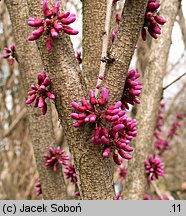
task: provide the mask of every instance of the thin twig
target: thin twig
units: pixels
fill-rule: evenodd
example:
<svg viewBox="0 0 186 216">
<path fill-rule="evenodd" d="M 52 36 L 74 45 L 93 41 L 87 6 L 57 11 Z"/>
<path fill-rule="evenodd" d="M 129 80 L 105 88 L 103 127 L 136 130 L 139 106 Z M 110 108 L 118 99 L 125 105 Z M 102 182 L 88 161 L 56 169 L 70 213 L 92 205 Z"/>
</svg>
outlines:
<svg viewBox="0 0 186 216">
<path fill-rule="evenodd" d="M 156 193 L 159 197 L 162 201 L 163 199 L 163 197 L 157 185 L 154 181 L 151 181 L 151 183 L 154 188 Z"/>
<path fill-rule="evenodd" d="M 105 59 L 107 56 L 108 45 L 109 37 L 110 26 L 112 10 L 112 0 L 107 0 L 107 7 L 105 23 L 105 31 L 103 36 L 103 40 L 102 49 L 101 59 Z M 107 61 L 101 61 L 100 65 L 99 74 L 99 75 L 96 87 L 95 94 L 97 97 L 99 90 L 100 85 L 101 87 L 102 80 L 104 77 L 106 65 Z"/>
<path fill-rule="evenodd" d="M 186 72 L 180 76 L 169 84 L 163 88 L 163 92 L 165 90 L 176 82 L 180 80 L 182 77 L 186 75 Z"/>
<path fill-rule="evenodd" d="M 4 135 L 3 133 L 3 138 L 4 138 L 10 135 L 15 128 L 21 120 L 25 117 L 26 111 L 25 107 L 17 116 L 16 118 L 12 123 L 7 131 L 5 131 Z"/>
</svg>

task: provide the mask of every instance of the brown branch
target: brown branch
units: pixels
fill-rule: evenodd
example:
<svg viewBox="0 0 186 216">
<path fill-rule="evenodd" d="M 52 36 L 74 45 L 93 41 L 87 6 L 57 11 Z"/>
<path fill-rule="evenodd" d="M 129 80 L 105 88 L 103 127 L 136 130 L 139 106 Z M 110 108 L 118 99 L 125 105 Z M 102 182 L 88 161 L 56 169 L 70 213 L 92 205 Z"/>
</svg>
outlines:
<svg viewBox="0 0 186 216">
<path fill-rule="evenodd" d="M 92 128 L 88 127 L 77 129 L 72 126 L 73 122 L 70 116 L 72 109 L 70 103 L 73 101 L 80 102 L 83 97 L 84 97 L 83 88 L 85 88 L 80 68 L 74 55 L 74 51 L 69 36 L 65 34 L 60 34 L 60 37 L 53 42 L 53 49 L 50 53 L 46 50 L 45 43 L 47 36 L 42 36 L 40 40 L 37 40 L 38 47 L 43 61 L 44 67 L 52 80 L 53 84 L 53 90 L 56 96 L 55 102 L 61 123 L 64 130 L 65 136 L 74 160 L 78 181 L 81 197 L 83 199 L 114 199 L 113 175 L 113 171 L 110 160 L 104 160 L 101 154 L 101 148 L 92 144 L 91 140 L 92 132 Z M 42 12 L 41 7 L 41 0 L 34 1 L 28 0 L 30 16 L 37 17 L 41 17 Z M 50 0 L 50 7 L 54 5 L 55 0 Z M 93 7 L 89 6 L 89 10 Z"/>
<path fill-rule="evenodd" d="M 51 169 L 46 169 L 44 165 L 44 160 L 42 156 L 46 151 L 47 147 L 55 145 L 55 140 L 53 128 L 52 123 L 51 111 L 50 106 L 46 116 L 41 116 L 40 111 L 39 111 L 31 106 L 27 106 L 29 123 L 29 131 L 31 135 L 33 148 L 40 179 L 42 183 L 43 197 L 45 199 L 66 199 L 66 189 L 63 177 L 62 171 L 60 169 L 55 175 Z M 31 33 L 31 29 L 28 27 L 27 22 L 29 15 L 28 10 L 28 6 L 26 0 L 19 1 L 19 0 L 11 1 L 13 0 L 5 0 L 10 16 L 12 24 L 13 30 L 13 35 L 15 40 L 16 50 L 18 56 L 21 79 L 24 88 L 25 98 L 30 85 L 36 82 L 37 73 L 41 72 L 43 68 L 41 59 L 35 42 L 29 43 L 27 40 L 28 35 Z"/>
<path fill-rule="evenodd" d="M 143 81 L 143 89 L 141 97 L 141 104 L 138 108 L 138 111 L 136 117 L 137 119 L 138 135 L 133 143 L 135 151 L 133 155 L 133 159 L 129 163 L 129 168 L 127 177 L 125 182 L 125 186 L 124 197 L 127 199 L 143 199 L 143 195 L 145 194 L 147 180 L 145 175 L 144 160 L 147 158 L 151 151 L 152 146 L 151 146 L 153 135 L 156 119 L 156 115 L 159 107 L 159 103 L 162 95 L 164 71 L 166 71 L 166 66 L 170 47 L 171 43 L 171 35 L 173 26 L 178 10 L 180 4 L 180 0 L 164 0 L 161 6 L 160 16 L 164 17 L 168 21 L 162 29 L 162 33 L 158 40 L 153 40 L 151 46 L 151 50 L 149 54 L 148 64 L 145 71 Z"/>
<path fill-rule="evenodd" d="M 165 90 L 172 85 L 178 81 L 183 77 L 186 75 L 186 72 L 180 76 L 173 81 L 169 84 L 167 86 L 163 87 L 163 92 Z"/>
<path fill-rule="evenodd" d="M 4 132 L 3 137 L 4 138 L 9 136 L 13 132 L 16 127 L 20 122 L 26 115 L 26 110 L 24 107 L 24 109 L 20 111 L 20 112 L 12 123 L 9 127 L 7 131 Z"/>
</svg>

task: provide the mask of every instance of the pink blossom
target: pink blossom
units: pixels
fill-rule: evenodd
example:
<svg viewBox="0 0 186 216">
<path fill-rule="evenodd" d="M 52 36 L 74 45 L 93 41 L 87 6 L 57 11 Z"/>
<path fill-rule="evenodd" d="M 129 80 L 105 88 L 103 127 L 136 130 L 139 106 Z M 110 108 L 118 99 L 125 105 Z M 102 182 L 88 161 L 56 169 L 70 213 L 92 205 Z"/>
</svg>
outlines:
<svg viewBox="0 0 186 216">
<path fill-rule="evenodd" d="M 113 105 L 107 106 L 107 104 L 109 97 L 108 90 L 105 88 L 103 88 L 99 99 L 96 98 L 93 90 L 90 90 L 89 101 L 83 99 L 81 105 L 75 102 L 70 103 L 77 112 L 71 113 L 71 117 L 75 120 L 74 127 L 81 127 L 88 123 L 93 125 L 94 129 L 92 139 L 92 143 L 96 145 L 101 145 L 103 149 L 102 156 L 107 159 L 111 154 L 116 164 L 120 165 L 121 163 L 120 157 L 128 160 L 132 158 L 132 157 L 129 153 L 133 151 L 133 148 L 129 146 L 129 145 L 133 138 L 137 136 L 136 127 L 136 120 L 132 120 L 126 116 L 126 111 L 121 109 L 122 104 L 120 100 Z"/>
<path fill-rule="evenodd" d="M 58 165 L 62 165 L 66 166 L 68 165 L 66 161 L 69 160 L 69 156 L 63 155 L 65 151 L 63 149 L 62 151 L 59 145 L 55 150 L 53 147 L 50 147 L 48 148 L 49 154 L 45 154 L 42 156 L 46 159 L 45 166 L 48 167 L 50 166 L 53 167 L 53 171 L 56 172 L 58 167 Z"/>
<path fill-rule="evenodd" d="M 37 107 L 42 109 L 42 114 L 45 115 L 47 111 L 47 103 L 45 102 L 46 98 L 48 98 L 53 101 L 54 99 L 55 101 L 55 95 L 49 91 L 47 90 L 51 84 L 50 78 L 46 76 L 46 72 L 44 70 L 43 72 L 37 75 L 38 83 L 38 85 L 31 85 L 30 87 L 31 91 L 28 92 L 29 97 L 30 96 L 26 101 L 26 103 L 27 105 L 33 103 L 35 101 L 34 107 Z"/>
<path fill-rule="evenodd" d="M 35 184 L 35 188 L 36 194 L 37 197 L 41 195 L 42 194 L 41 183 L 39 179 Z"/>
<path fill-rule="evenodd" d="M 145 18 L 143 27 L 141 32 L 142 38 L 145 42 L 147 34 L 146 30 L 148 30 L 149 34 L 155 39 L 156 39 L 159 37 L 157 36 L 161 34 L 161 29 L 160 25 L 164 25 L 166 22 L 166 20 L 158 16 L 157 13 L 160 6 L 160 3 L 155 0 L 149 0 L 148 2 L 147 9 L 145 14 Z"/>
<path fill-rule="evenodd" d="M 141 82 L 137 82 L 136 79 L 138 79 L 140 76 L 141 75 L 134 70 L 129 70 L 128 73 L 125 84 L 123 95 L 121 100 L 123 104 L 123 108 L 129 109 L 129 105 L 128 104 L 134 105 L 136 104 L 140 104 L 139 96 L 140 96 L 142 88 L 142 84 Z"/>
<path fill-rule="evenodd" d="M 71 35 L 75 35 L 79 33 L 77 30 L 75 30 L 68 26 L 69 24 L 73 23 L 76 19 L 76 15 L 74 14 L 70 14 L 70 12 L 60 13 L 62 14 L 59 13 L 60 3 L 59 1 L 56 1 L 52 10 L 49 8 L 47 0 L 43 0 L 42 6 L 43 6 L 44 19 L 34 18 L 30 17 L 28 20 L 28 25 L 32 27 L 37 27 L 28 38 L 29 42 L 37 39 L 41 37 L 45 31 L 48 35 L 48 37 L 46 41 L 46 47 L 48 51 L 51 51 L 52 49 L 53 40 L 57 38 L 58 38 L 59 34 L 60 31 L 64 31 L 66 33 Z"/>
<path fill-rule="evenodd" d="M 6 47 L 5 46 L 4 50 L 6 53 L 2 55 L 2 58 L 7 59 L 9 59 L 9 63 L 11 66 L 14 62 L 14 59 L 16 59 L 15 54 L 15 45 L 13 44 L 11 44 L 10 49 Z"/>
<path fill-rule="evenodd" d="M 164 176 L 164 165 L 158 157 L 154 155 L 150 155 L 147 161 L 146 159 L 144 162 L 146 170 L 146 173 L 148 177 L 149 181 L 150 182 L 156 179 L 158 179 L 159 176 Z"/>
</svg>

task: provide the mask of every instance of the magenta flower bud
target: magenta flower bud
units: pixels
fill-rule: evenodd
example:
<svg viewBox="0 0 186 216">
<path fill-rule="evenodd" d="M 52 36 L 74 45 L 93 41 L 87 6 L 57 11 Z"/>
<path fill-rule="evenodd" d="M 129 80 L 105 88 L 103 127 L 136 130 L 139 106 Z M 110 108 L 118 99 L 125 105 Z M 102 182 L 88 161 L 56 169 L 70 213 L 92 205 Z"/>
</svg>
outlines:
<svg viewBox="0 0 186 216">
<path fill-rule="evenodd" d="M 85 118 L 86 116 L 84 113 L 80 114 L 75 113 L 71 113 L 71 115 L 70 115 L 73 119 L 77 120 L 81 120 Z"/>
<path fill-rule="evenodd" d="M 108 158 L 111 151 L 110 148 L 106 148 L 103 153 L 104 154 L 102 154 L 104 158 Z"/>
<path fill-rule="evenodd" d="M 122 103 L 121 101 L 118 101 L 114 106 L 115 109 L 117 109 L 121 107 Z"/>
<path fill-rule="evenodd" d="M 90 99 L 90 103 L 93 105 L 95 105 L 97 102 L 95 96 L 95 94 L 93 90 L 90 90 L 90 94 L 89 95 Z"/>
<path fill-rule="evenodd" d="M 67 18 L 70 14 L 70 12 L 66 12 L 62 14 L 60 14 L 58 15 L 58 19 L 60 19 Z"/>
<path fill-rule="evenodd" d="M 53 27 L 50 31 L 51 35 L 54 39 L 58 37 L 58 33 Z"/>
<path fill-rule="evenodd" d="M 135 150 L 133 148 L 127 145 L 122 145 L 122 147 L 121 148 L 125 151 L 129 152 L 133 152 Z"/>
<path fill-rule="evenodd" d="M 166 22 L 166 20 L 158 16 L 153 17 L 155 18 L 156 22 L 160 24 L 160 25 L 164 25 Z"/>
<path fill-rule="evenodd" d="M 97 84 L 96 87 L 98 89 L 100 89 L 101 85 L 102 84 Z"/>
<path fill-rule="evenodd" d="M 61 31 L 63 28 L 61 24 L 57 22 L 54 23 L 54 27 L 57 31 Z"/>
<path fill-rule="evenodd" d="M 121 110 L 118 114 L 119 117 L 123 117 L 121 116 L 125 115 L 126 111 L 125 110 Z"/>
<path fill-rule="evenodd" d="M 44 82 L 43 77 L 41 73 L 37 75 L 38 83 L 38 85 L 41 85 L 43 82 L 43 80 Z"/>
<path fill-rule="evenodd" d="M 157 39 L 158 38 L 156 33 L 151 29 L 148 29 L 149 34 L 155 39 Z"/>
<path fill-rule="evenodd" d="M 44 31 L 44 26 L 42 26 L 32 32 L 32 34 L 38 38 L 41 36 Z"/>
<path fill-rule="evenodd" d="M 103 88 L 102 91 L 102 96 L 103 100 L 108 101 L 109 95 L 108 94 L 108 90 L 105 88 Z"/>
<path fill-rule="evenodd" d="M 146 14 L 146 18 L 149 20 L 151 20 L 153 15 L 152 12 L 147 12 Z"/>
<path fill-rule="evenodd" d="M 50 92 L 46 92 L 46 95 L 49 99 L 54 100 L 55 100 L 55 95 Z"/>
<path fill-rule="evenodd" d="M 46 41 L 46 47 L 48 51 L 51 51 L 52 50 L 52 46 L 53 42 L 51 38 L 48 38 Z"/>
<path fill-rule="evenodd" d="M 51 83 L 50 79 L 48 78 L 50 77 L 46 77 L 42 84 L 43 85 L 46 87 L 50 85 Z"/>
<path fill-rule="evenodd" d="M 54 7 L 52 13 L 54 15 L 56 15 L 59 11 L 60 6 L 60 2 L 58 1 L 56 1 L 54 5 Z"/>
<path fill-rule="evenodd" d="M 95 116 L 97 115 L 91 114 L 89 118 L 89 120 L 92 124 L 93 123 L 95 122 L 97 117 Z"/>
<path fill-rule="evenodd" d="M 33 17 L 32 21 L 30 18 L 28 21 L 28 25 L 32 27 L 41 27 L 39 26 L 43 25 L 43 20 L 38 19 L 34 19 Z"/>
<path fill-rule="evenodd" d="M 41 85 L 38 89 L 41 91 L 46 91 L 46 87 L 43 85 Z"/>
<path fill-rule="evenodd" d="M 132 156 L 126 153 L 125 152 L 124 150 L 120 149 L 118 149 L 118 152 L 122 158 L 129 160 L 133 157 Z"/>
<path fill-rule="evenodd" d="M 38 106 L 39 108 L 43 108 L 44 106 L 45 101 L 43 97 L 39 97 L 39 101 Z"/>
<path fill-rule="evenodd" d="M 39 99 L 39 97 L 37 97 L 34 105 L 35 108 L 38 107 Z"/>
<path fill-rule="evenodd" d="M 114 122 L 118 120 L 119 118 L 119 116 L 117 115 L 115 115 L 111 117 L 111 121 Z"/>
<path fill-rule="evenodd" d="M 27 39 L 30 41 L 33 41 L 37 39 L 38 37 L 34 35 L 30 35 L 30 37 L 29 35 Z"/>
<path fill-rule="evenodd" d="M 121 165 L 122 161 L 120 160 L 118 155 L 114 153 L 113 155 L 113 159 L 114 161 L 117 165 Z"/>
<path fill-rule="evenodd" d="M 68 25 L 72 23 L 76 20 L 76 17 L 74 16 L 70 16 L 67 18 L 63 18 L 61 19 L 61 23 L 65 25 Z"/>
<path fill-rule="evenodd" d="M 10 57 L 10 54 L 3 54 L 2 57 L 3 58 L 5 59 Z"/>
<path fill-rule="evenodd" d="M 124 129 L 125 126 L 122 124 L 117 124 L 117 125 L 113 127 L 113 131 L 114 129 L 117 133 L 118 132 Z"/>
<path fill-rule="evenodd" d="M 102 80 L 104 79 L 104 75 L 99 75 L 99 79 Z"/>
<path fill-rule="evenodd" d="M 6 47 L 5 46 L 4 51 L 6 51 L 7 53 L 11 53 L 11 50 Z"/>
<path fill-rule="evenodd" d="M 31 104 L 36 98 L 36 94 L 33 94 L 30 98 L 26 100 L 26 104 Z"/>
<path fill-rule="evenodd" d="M 120 111 L 120 109 L 116 109 L 112 110 L 107 109 L 105 112 L 105 114 L 110 115 L 115 115 L 119 113 Z"/>
<path fill-rule="evenodd" d="M 74 124 L 73 125 L 75 128 L 83 126 L 85 123 L 85 121 L 84 120 L 80 120 Z"/>
<path fill-rule="evenodd" d="M 76 35 L 80 32 L 76 30 L 75 30 L 68 26 L 63 26 L 63 31 L 68 34 L 71 35 Z"/>
<path fill-rule="evenodd" d="M 112 34 L 112 41 L 114 41 L 117 37 L 117 35 L 115 31 L 113 31 Z"/>
<path fill-rule="evenodd" d="M 86 99 L 82 99 L 82 105 L 86 107 L 87 110 L 92 111 L 93 110 L 92 106 L 88 103 Z"/>
<path fill-rule="evenodd" d="M 71 105 L 73 108 L 80 112 L 84 112 L 86 109 L 86 107 L 85 106 L 81 106 L 77 103 L 76 102 L 72 102 Z"/>
<path fill-rule="evenodd" d="M 158 25 L 153 28 L 153 29 L 156 34 L 161 34 L 161 29 Z"/>
<path fill-rule="evenodd" d="M 14 61 L 14 59 L 10 59 L 9 64 L 12 65 L 13 65 Z"/>
<path fill-rule="evenodd" d="M 44 102 L 44 106 L 42 108 L 42 115 L 45 115 L 47 112 L 47 106 L 46 102 Z M 39 106 L 38 105 L 38 107 L 39 107 Z"/>
<path fill-rule="evenodd" d="M 28 95 L 32 96 L 30 95 L 36 94 L 36 90 L 31 90 L 33 91 L 30 91 L 29 90 Z"/>
</svg>

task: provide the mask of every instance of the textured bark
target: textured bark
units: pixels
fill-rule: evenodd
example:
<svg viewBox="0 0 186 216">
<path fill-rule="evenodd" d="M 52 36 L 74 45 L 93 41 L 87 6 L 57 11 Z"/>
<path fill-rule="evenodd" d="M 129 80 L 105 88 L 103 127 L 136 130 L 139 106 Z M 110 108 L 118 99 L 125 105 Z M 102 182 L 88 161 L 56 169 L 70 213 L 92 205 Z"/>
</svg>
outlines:
<svg viewBox="0 0 186 216">
<path fill-rule="evenodd" d="M 102 47 L 102 38 L 105 32 L 105 22 L 106 12 L 107 0 L 84 0 L 83 2 L 82 0 L 83 8 L 83 42 L 82 46 L 83 50 L 83 73 L 85 77 L 88 89 L 94 89 L 96 85 L 100 66 L 101 53 Z"/>
<path fill-rule="evenodd" d="M 71 152 L 73 156 L 78 179 L 81 197 L 83 199 L 114 199 L 113 174 L 113 170 L 110 160 L 104 160 L 102 156 L 100 147 L 94 146 L 91 142 L 91 137 L 93 128 L 86 127 L 84 128 L 76 129 L 72 127 L 73 122 L 69 115 L 73 110 L 69 104 L 73 101 L 80 102 L 84 95 L 83 88 L 85 88 L 84 82 L 81 73 L 81 71 L 74 56 L 74 52 L 68 35 L 64 34 L 60 34 L 60 37 L 54 41 L 52 52 L 48 52 L 45 46 L 46 36 L 43 35 L 40 40 L 37 41 L 44 66 L 53 83 L 53 90 L 56 96 L 57 96 L 55 102 L 59 117 Z M 28 0 L 30 12 L 30 15 L 36 17 L 42 17 L 41 0 L 34 1 Z M 50 4 L 51 8 L 55 0 L 51 0 Z"/>
<path fill-rule="evenodd" d="M 39 174 L 42 186 L 42 193 L 44 199 L 66 199 L 66 189 L 63 177 L 62 170 L 60 169 L 55 173 L 50 169 L 46 169 L 44 165 L 45 160 L 41 157 L 46 152 L 46 148 L 50 146 L 55 145 L 55 140 L 52 122 L 50 105 L 46 116 L 41 116 L 40 111 L 31 107 L 32 106 L 27 106 L 29 122 L 30 126 L 30 132 L 32 139 L 33 148 Z M 37 46 L 35 42 L 29 43 L 27 40 L 28 35 L 31 33 L 31 29 L 27 25 L 27 21 L 29 16 L 28 11 L 28 6 L 26 0 L 5 0 L 10 16 L 12 24 L 13 30 L 13 34 L 15 41 L 17 56 L 19 63 L 19 67 L 21 75 L 21 80 L 24 87 L 25 97 L 30 85 L 36 82 L 37 73 L 42 71 L 42 63 Z"/>
<path fill-rule="evenodd" d="M 168 21 L 162 29 L 162 34 L 157 41 L 155 40 L 152 41 L 151 50 L 149 55 L 149 59 L 148 64 L 145 71 L 143 85 L 143 89 L 141 99 L 141 105 L 140 105 L 137 113 L 138 131 L 138 135 L 134 142 L 135 151 L 133 155 L 133 159 L 129 163 L 129 168 L 127 178 L 125 184 L 124 191 L 124 195 L 125 199 L 142 199 L 145 192 L 146 186 L 146 179 L 144 167 L 144 161 L 148 156 L 151 151 L 152 147 L 152 142 L 153 134 L 155 126 L 156 119 L 156 115 L 159 107 L 159 103 L 162 95 L 162 84 L 164 75 L 166 70 L 166 66 L 169 50 L 171 43 L 171 35 L 173 26 L 178 10 L 180 4 L 179 0 L 165 0 L 162 4 L 160 12 L 161 12 L 160 16 L 164 17 Z"/>
<path fill-rule="evenodd" d="M 136 0 L 126 0 L 124 8 L 122 14 L 122 19 L 120 23 L 119 29 L 118 36 L 113 45 L 110 52 L 110 59 L 114 63 L 110 63 L 106 78 L 106 84 L 109 90 L 110 94 L 110 100 L 109 98 L 110 103 L 116 102 L 116 101 L 120 100 L 122 95 L 125 82 L 126 76 L 135 48 L 139 35 L 141 29 L 144 21 L 144 16 L 148 0 L 141 0 L 136 3 Z"/>
</svg>

